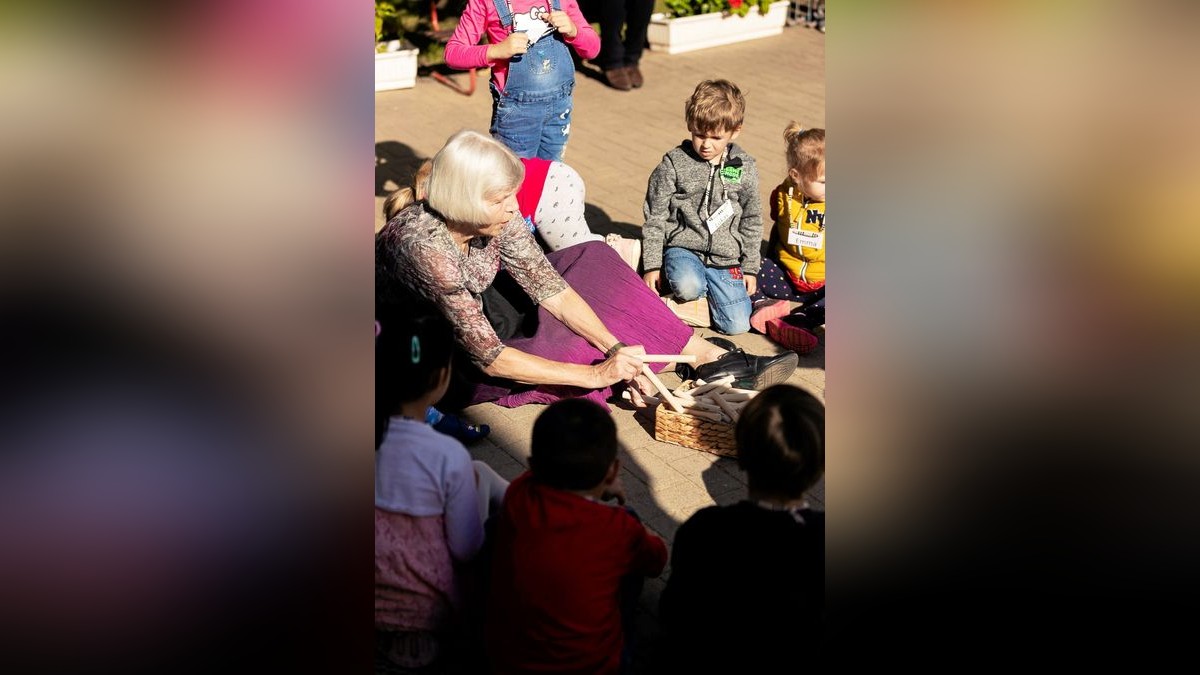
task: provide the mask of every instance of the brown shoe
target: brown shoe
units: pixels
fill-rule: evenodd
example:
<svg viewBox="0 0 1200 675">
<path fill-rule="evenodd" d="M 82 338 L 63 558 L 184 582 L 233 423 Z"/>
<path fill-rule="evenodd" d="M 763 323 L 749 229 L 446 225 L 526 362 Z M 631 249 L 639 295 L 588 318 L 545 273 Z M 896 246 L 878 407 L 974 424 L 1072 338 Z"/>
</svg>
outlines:
<svg viewBox="0 0 1200 675">
<path fill-rule="evenodd" d="M 636 64 L 625 67 L 631 86 L 634 88 L 639 88 L 643 86 L 644 80 L 642 73 Z"/>
<path fill-rule="evenodd" d="M 630 90 L 632 86 L 627 70 L 624 68 L 618 68 L 604 71 L 605 77 L 608 84 L 612 87 L 619 90 L 626 91 Z"/>
</svg>

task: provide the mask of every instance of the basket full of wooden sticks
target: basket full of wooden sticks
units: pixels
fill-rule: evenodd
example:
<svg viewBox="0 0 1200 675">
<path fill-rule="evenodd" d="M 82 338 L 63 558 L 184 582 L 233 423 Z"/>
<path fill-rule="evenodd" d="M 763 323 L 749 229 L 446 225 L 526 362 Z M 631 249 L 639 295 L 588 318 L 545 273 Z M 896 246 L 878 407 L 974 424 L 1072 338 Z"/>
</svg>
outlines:
<svg viewBox="0 0 1200 675">
<path fill-rule="evenodd" d="M 737 452 L 734 430 L 742 406 L 756 395 L 756 391 L 732 388 L 733 376 L 727 376 L 707 383 L 703 380 L 687 381 L 673 391 L 668 390 L 647 366 L 643 371 L 659 391 L 659 397 L 643 396 L 646 402 L 655 407 L 655 439 L 723 456 L 735 457 Z M 669 357 L 646 356 L 644 360 L 652 362 Z M 673 357 L 672 360 L 682 360 L 688 357 Z"/>
</svg>

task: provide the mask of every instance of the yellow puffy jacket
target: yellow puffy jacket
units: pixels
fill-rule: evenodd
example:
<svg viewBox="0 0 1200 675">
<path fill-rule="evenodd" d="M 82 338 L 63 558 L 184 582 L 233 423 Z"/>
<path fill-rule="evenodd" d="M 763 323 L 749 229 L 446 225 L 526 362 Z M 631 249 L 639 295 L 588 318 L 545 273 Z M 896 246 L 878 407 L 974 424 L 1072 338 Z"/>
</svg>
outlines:
<svg viewBox="0 0 1200 675">
<path fill-rule="evenodd" d="M 826 279 L 825 272 L 826 249 L 825 242 L 825 202 L 809 202 L 789 177 L 771 193 L 771 214 L 774 224 L 771 238 L 776 258 L 787 273 L 793 285 L 800 291 L 811 291 L 823 287 Z"/>
</svg>

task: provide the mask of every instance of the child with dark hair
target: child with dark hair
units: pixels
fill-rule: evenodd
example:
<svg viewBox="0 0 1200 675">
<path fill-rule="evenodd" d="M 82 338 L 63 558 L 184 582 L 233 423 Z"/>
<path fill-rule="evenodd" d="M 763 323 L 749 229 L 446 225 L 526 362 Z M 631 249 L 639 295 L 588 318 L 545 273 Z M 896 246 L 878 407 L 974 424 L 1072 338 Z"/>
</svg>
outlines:
<svg viewBox="0 0 1200 675">
<path fill-rule="evenodd" d="M 376 321 L 375 599 L 375 621 L 391 660 L 403 667 L 422 667 L 436 660 L 441 637 L 454 626 L 462 608 L 461 583 L 455 565 L 471 560 L 479 552 L 484 540 L 483 520 L 502 502 L 507 483 L 484 463 L 472 461 L 462 443 L 429 427 L 424 420 L 428 407 L 443 396 L 449 383 L 454 340 L 449 322 L 433 307 L 411 305 Z"/>
<path fill-rule="evenodd" d="M 625 497 L 618 477 L 620 466 L 615 425 L 607 411 L 586 399 L 566 399 L 550 405 L 534 423 L 529 471 L 513 481 L 497 524 L 487 628 L 488 650 L 495 673 L 555 672 L 562 673 L 615 673 L 620 670 L 626 638 L 621 624 L 631 616 L 633 607 L 622 599 L 629 597 L 630 581 L 662 574 L 668 553 L 662 540 L 648 531 L 629 510 L 602 502 L 614 498 L 622 505 Z"/>
<path fill-rule="evenodd" d="M 660 619 L 663 631 L 662 658 L 680 672 L 774 672 L 773 665 L 795 659 L 796 649 L 819 641 L 824 609 L 824 512 L 811 510 L 804 499 L 805 492 L 819 481 L 824 472 L 824 406 L 815 397 L 791 385 L 776 385 L 761 392 L 744 408 L 736 427 L 739 467 L 748 474 L 748 498 L 734 505 L 708 507 L 697 512 L 677 530 L 672 553 L 672 573 L 660 599 Z M 697 649 L 695 638 L 708 635 L 720 636 Z"/>
</svg>

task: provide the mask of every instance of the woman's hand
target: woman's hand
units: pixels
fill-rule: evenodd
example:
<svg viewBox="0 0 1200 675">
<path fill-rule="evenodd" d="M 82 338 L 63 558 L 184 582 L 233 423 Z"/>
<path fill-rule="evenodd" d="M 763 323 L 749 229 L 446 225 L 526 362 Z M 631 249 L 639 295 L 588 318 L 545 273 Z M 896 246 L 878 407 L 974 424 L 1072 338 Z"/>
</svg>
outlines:
<svg viewBox="0 0 1200 675">
<path fill-rule="evenodd" d="M 548 16 L 549 23 L 554 26 L 556 30 L 567 38 L 572 39 L 576 37 L 578 32 L 577 28 L 567 13 L 561 10 L 559 11 L 551 11 Z"/>
<path fill-rule="evenodd" d="M 527 52 L 529 45 L 529 38 L 526 32 L 512 32 L 501 42 L 493 44 L 488 46 L 486 56 L 488 60 L 493 62 L 506 60 L 510 59 L 514 56 L 523 54 Z"/>
<path fill-rule="evenodd" d="M 621 382 L 631 381 L 641 372 L 642 364 L 641 356 L 645 355 L 644 347 L 640 345 L 624 347 L 607 360 L 593 366 L 598 384 L 594 388 L 600 388 Z"/>
<path fill-rule="evenodd" d="M 643 273 L 643 279 L 645 282 L 651 289 L 661 293 L 660 285 L 661 281 L 661 270 L 655 270 Z"/>
<path fill-rule="evenodd" d="M 645 396 L 658 396 L 657 390 L 644 375 L 639 373 L 633 380 L 629 382 L 628 390 L 630 394 L 631 403 L 638 408 L 643 408 L 648 407 L 648 403 L 644 399 Z"/>
</svg>

